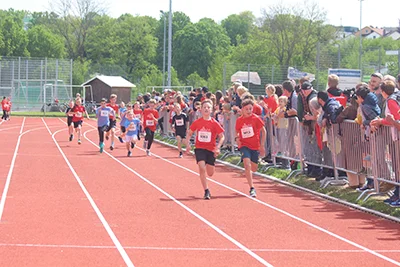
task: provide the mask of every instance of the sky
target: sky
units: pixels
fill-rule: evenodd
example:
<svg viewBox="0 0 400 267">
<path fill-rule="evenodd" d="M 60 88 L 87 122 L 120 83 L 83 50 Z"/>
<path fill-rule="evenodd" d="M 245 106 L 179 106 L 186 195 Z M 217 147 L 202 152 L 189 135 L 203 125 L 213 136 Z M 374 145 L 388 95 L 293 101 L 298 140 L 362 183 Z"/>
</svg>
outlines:
<svg viewBox="0 0 400 267">
<path fill-rule="evenodd" d="M 180 11 L 189 16 L 192 22 L 196 22 L 202 18 L 207 17 L 219 22 L 231 14 L 237 14 L 243 11 L 252 11 L 256 17 L 261 17 L 261 10 L 277 4 L 283 3 L 285 5 L 301 5 L 305 2 L 299 0 L 230 0 L 172 0 L 172 8 L 173 12 Z M 362 27 L 366 26 L 383 27 L 394 27 L 399 26 L 400 13 L 399 4 L 399 0 L 362 0 Z M 139 1 L 127 0 L 93 0 L 104 2 L 108 10 L 107 14 L 112 17 L 118 17 L 122 14 L 129 13 L 133 15 L 146 15 L 159 18 L 160 14 L 160 10 L 169 11 L 169 0 L 144 0 Z M 360 0 L 318 0 L 319 6 L 327 12 L 327 22 L 337 26 L 349 26 L 360 27 Z M 16 10 L 41 11 L 49 11 L 49 0 L 12 0 L 11 2 L 4 0 L 0 0 L 0 9 L 7 9 L 12 8 Z"/>
</svg>

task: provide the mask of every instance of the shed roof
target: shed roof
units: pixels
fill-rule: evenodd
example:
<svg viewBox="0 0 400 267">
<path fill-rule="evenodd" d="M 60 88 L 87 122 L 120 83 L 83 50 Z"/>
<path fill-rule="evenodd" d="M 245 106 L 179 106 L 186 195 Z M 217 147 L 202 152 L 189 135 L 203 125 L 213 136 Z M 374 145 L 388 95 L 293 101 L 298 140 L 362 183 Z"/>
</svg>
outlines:
<svg viewBox="0 0 400 267">
<path fill-rule="evenodd" d="M 130 88 L 135 87 L 137 86 L 133 84 L 122 77 L 120 76 L 110 76 L 98 75 L 82 84 L 81 86 L 83 86 L 87 85 L 92 81 L 96 79 L 98 79 L 104 83 L 111 87 L 128 87 Z"/>
</svg>

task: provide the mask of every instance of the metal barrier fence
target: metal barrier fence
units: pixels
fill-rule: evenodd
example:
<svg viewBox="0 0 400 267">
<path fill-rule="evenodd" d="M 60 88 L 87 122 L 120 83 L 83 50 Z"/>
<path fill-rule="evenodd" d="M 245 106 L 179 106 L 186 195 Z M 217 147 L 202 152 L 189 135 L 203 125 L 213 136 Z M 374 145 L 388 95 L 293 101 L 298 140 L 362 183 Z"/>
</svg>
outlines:
<svg viewBox="0 0 400 267">
<path fill-rule="evenodd" d="M 340 124 L 335 124 L 321 130 L 321 136 L 317 135 L 315 125 L 305 125 L 296 118 L 282 118 L 276 122 L 271 119 L 266 120 L 267 140 L 271 145 L 271 155 L 274 163 L 266 166 L 277 166 L 277 159 L 286 167 L 285 162 L 291 161 L 300 164 L 300 170 L 292 170 L 288 178 L 292 175 L 303 171 L 303 166 L 310 165 L 321 167 L 333 171 L 333 176 L 325 179 L 321 182 L 321 188 L 330 185 L 342 185 L 348 183 L 347 178 L 339 176 L 339 172 L 356 175 L 365 175 L 369 178 L 374 179 L 374 191 L 363 192 L 359 198 L 367 194 L 366 199 L 372 195 L 385 194 L 396 186 L 400 186 L 400 140 L 398 132 L 394 127 L 382 126 L 376 132 L 368 134 L 367 130 L 363 129 L 353 121 L 345 121 Z M 236 148 L 235 137 L 235 126 L 238 115 L 231 113 L 227 121 L 226 116 L 222 124 L 226 135 L 224 146 L 231 148 L 223 153 L 222 158 L 240 154 Z M 164 133 L 174 140 L 173 132 L 170 124 L 171 112 L 162 113 L 164 120 Z M 316 138 L 322 138 L 322 145 Z"/>
</svg>

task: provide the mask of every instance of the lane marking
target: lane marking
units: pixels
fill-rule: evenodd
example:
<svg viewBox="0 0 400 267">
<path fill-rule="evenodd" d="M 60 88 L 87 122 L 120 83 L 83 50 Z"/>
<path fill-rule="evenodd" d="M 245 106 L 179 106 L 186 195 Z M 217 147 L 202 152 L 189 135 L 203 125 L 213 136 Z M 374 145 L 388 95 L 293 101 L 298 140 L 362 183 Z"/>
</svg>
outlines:
<svg viewBox="0 0 400 267">
<path fill-rule="evenodd" d="M 125 262 L 129 267 L 134 267 L 134 265 L 118 239 L 114 233 L 103 215 L 93 199 L 81 180 L 78 175 L 61 148 L 55 138 L 55 134 L 68 129 L 62 129 L 57 131 L 52 134 L 43 117 L 42 120 L 53 140 L 58 149 L 71 171 L 82 190 L 93 208 L 108 234 L 117 249 Z"/>
<path fill-rule="evenodd" d="M 197 247 L 159 247 L 145 246 L 141 247 L 137 246 L 125 246 L 124 249 L 135 250 L 155 250 L 178 251 L 216 251 L 220 251 L 243 252 L 243 250 L 238 248 L 219 248 Z M 52 248 L 92 249 L 115 249 L 115 246 L 86 245 L 48 244 L 14 244 L 0 243 L 0 247 L 29 247 Z M 254 248 L 253 251 L 264 252 L 276 252 L 299 253 L 368 253 L 363 250 L 327 250 L 293 249 L 272 249 Z M 379 252 L 386 253 L 399 253 L 400 250 L 379 250 Z"/>
<path fill-rule="evenodd" d="M 10 184 L 14 168 L 17 155 L 20 144 L 21 139 L 23 135 L 33 130 L 33 129 L 27 131 L 23 133 L 22 132 L 24 127 L 25 121 L 26 118 L 24 116 L 21 126 L 18 139 L 16 145 L 11 163 L 4 188 L 3 191 L 0 201 L 0 222 L 2 219 L 2 217 L 4 210 L 6 199 Z"/>
<path fill-rule="evenodd" d="M 156 189 L 170 199 L 187 211 L 194 216 L 206 224 L 211 228 L 224 237 L 255 259 L 265 266 L 271 267 L 273 266 L 261 257 L 239 242 L 230 236 L 206 219 L 176 199 L 171 195 L 140 174 L 106 151 L 102 153 L 104 153 L 127 169 L 133 173 L 141 179 Z M 85 139 L 89 141 L 93 145 L 98 148 L 100 147 L 96 144 L 86 136 L 87 133 L 96 130 L 94 126 L 90 125 L 94 129 L 85 131 L 84 135 Z"/>
<path fill-rule="evenodd" d="M 380 258 L 396 265 L 396 266 L 400 266 L 400 262 L 397 261 L 376 252 L 370 249 L 336 234 L 332 232 L 303 219 L 283 210 L 271 205 L 256 198 L 253 198 L 246 194 L 219 182 L 208 177 L 207 176 L 207 180 L 218 185 L 236 193 L 260 204 L 270 208 L 276 211 L 303 223 L 313 228 L 325 233 L 342 241 L 358 248 L 376 256 Z M 198 173 L 185 167 L 171 161 L 151 152 L 152 156 L 153 156 L 185 170 L 189 172 L 198 176 Z M 146 151 L 138 146 L 136 147 L 144 152 Z"/>
</svg>

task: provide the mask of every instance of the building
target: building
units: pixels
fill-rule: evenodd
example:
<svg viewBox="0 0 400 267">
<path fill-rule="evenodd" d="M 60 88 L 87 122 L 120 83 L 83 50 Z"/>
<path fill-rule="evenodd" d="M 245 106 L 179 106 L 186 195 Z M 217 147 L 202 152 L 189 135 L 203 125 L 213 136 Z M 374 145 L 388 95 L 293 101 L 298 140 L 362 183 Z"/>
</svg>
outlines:
<svg viewBox="0 0 400 267">
<path fill-rule="evenodd" d="M 118 98 L 117 102 L 120 103 L 122 101 L 126 103 L 131 102 L 131 95 L 132 89 L 136 86 L 120 76 L 107 76 L 99 75 L 89 80 L 81 85 L 86 88 L 85 93 L 85 101 L 96 101 L 98 104 L 101 100 L 103 98 L 109 99 L 111 94 L 117 94 Z"/>
<path fill-rule="evenodd" d="M 385 29 L 377 28 L 371 26 L 367 26 L 361 29 L 361 33 L 362 37 L 370 39 L 380 38 L 384 36 L 385 36 Z M 357 37 L 359 37 L 360 33 L 360 31 L 358 31 L 353 34 Z"/>
</svg>

